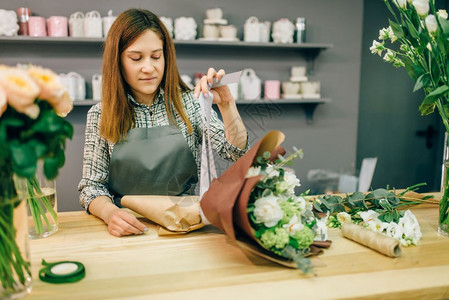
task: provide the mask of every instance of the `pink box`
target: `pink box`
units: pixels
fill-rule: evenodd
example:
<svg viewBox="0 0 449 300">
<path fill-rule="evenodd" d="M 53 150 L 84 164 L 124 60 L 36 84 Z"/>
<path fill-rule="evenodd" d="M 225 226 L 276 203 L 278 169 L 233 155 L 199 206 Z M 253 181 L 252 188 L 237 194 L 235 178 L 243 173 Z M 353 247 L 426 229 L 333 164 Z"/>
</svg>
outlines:
<svg viewBox="0 0 449 300">
<path fill-rule="evenodd" d="M 46 24 L 46 20 L 44 17 L 36 16 L 30 16 L 28 21 L 29 35 L 34 37 L 45 36 L 47 35 Z"/>
<path fill-rule="evenodd" d="M 47 19 L 47 22 L 48 36 L 59 37 L 66 37 L 68 36 L 68 32 L 67 17 L 61 16 L 52 16 Z"/>
<path fill-rule="evenodd" d="M 280 81 L 278 80 L 266 80 L 264 83 L 264 99 L 272 99 L 270 100 L 279 99 L 280 97 Z"/>
</svg>

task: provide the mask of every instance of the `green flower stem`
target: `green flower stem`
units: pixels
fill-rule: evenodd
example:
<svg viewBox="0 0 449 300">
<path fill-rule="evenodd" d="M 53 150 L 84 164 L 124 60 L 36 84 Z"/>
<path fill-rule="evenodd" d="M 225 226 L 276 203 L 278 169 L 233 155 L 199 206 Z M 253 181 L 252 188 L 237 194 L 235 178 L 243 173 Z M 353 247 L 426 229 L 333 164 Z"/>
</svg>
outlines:
<svg viewBox="0 0 449 300">
<path fill-rule="evenodd" d="M 53 219 L 56 224 L 57 220 L 57 214 L 54 209 L 52 204 L 50 203 L 50 199 L 45 195 L 41 189 L 38 181 L 35 175 L 27 179 L 27 199 L 30 211 L 32 215 L 33 221 L 35 227 L 36 233 L 40 235 L 40 234 L 44 233 L 44 226 L 42 220 L 43 218 L 49 230 L 52 225 L 45 212 L 49 212 Z"/>
<path fill-rule="evenodd" d="M 442 175 L 445 176 L 445 177 L 442 184 L 443 184 L 443 193 L 439 206 L 439 223 L 441 224 L 445 224 L 449 227 L 449 175 L 449 168 L 445 166 L 444 165 L 445 174 Z"/>
<path fill-rule="evenodd" d="M 0 205 L 4 207 L 0 211 L 0 270 L 1 274 L 0 279 L 3 289 L 13 289 L 17 284 L 13 274 L 16 274 L 20 283 L 24 284 L 26 280 L 25 272 L 30 274 L 30 268 L 29 263 L 24 260 L 16 243 L 15 238 L 16 232 L 13 223 L 13 211 L 16 203 L 9 203 L 5 204 L 1 202 L 9 201 L 4 198 L 0 198 Z"/>
</svg>

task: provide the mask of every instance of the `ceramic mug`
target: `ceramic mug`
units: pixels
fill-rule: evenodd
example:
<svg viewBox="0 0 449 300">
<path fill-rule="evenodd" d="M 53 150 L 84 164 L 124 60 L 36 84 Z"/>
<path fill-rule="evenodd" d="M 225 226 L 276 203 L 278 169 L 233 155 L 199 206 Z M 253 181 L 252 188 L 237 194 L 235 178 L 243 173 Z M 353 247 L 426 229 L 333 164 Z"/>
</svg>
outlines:
<svg viewBox="0 0 449 300">
<path fill-rule="evenodd" d="M 75 94 L 73 98 L 75 100 L 84 100 L 86 95 L 85 82 L 85 80 L 83 76 L 76 72 L 70 72 L 66 75 L 69 79 L 70 85 L 75 87 L 74 90 L 75 90 Z"/>
<path fill-rule="evenodd" d="M 69 32 L 71 37 L 83 37 L 84 35 L 84 14 L 81 12 L 76 12 L 72 14 L 71 13 L 69 20 Z"/>
<path fill-rule="evenodd" d="M 220 30 L 218 26 L 214 25 L 210 25 L 206 24 L 203 29 L 203 34 L 205 38 L 216 39 L 218 38 L 220 34 Z"/>
<path fill-rule="evenodd" d="M 103 36 L 106 37 L 109 31 L 109 30 L 116 18 L 117 17 L 112 15 L 112 10 L 109 10 L 108 13 L 108 15 L 102 18 L 103 24 L 102 29 L 103 27 Z"/>
<path fill-rule="evenodd" d="M 266 80 L 264 84 L 264 99 L 272 99 L 270 100 L 279 99 L 280 97 L 280 81 L 278 80 Z"/>
<path fill-rule="evenodd" d="M 47 19 L 47 24 L 48 36 L 59 37 L 66 37 L 68 36 L 68 32 L 67 17 L 63 16 L 52 16 Z"/>
<path fill-rule="evenodd" d="M 102 27 L 102 21 L 101 16 L 99 12 L 94 10 L 86 13 L 84 19 L 84 36 L 87 37 L 97 38 L 101 38 L 103 34 Z"/>
<path fill-rule="evenodd" d="M 28 21 L 29 35 L 31 36 L 38 37 L 47 36 L 46 24 L 46 20 L 44 17 L 36 16 L 30 16 Z"/>
<path fill-rule="evenodd" d="M 301 85 L 301 89 L 303 96 L 315 96 L 320 94 L 320 82 L 316 81 L 316 82 L 309 81 L 311 82 L 302 82 Z"/>
<path fill-rule="evenodd" d="M 94 74 L 92 77 L 92 88 L 93 100 L 99 101 L 101 100 L 102 88 L 102 75 L 100 74 Z"/>
<path fill-rule="evenodd" d="M 233 25 L 225 25 L 220 27 L 220 33 L 223 38 L 231 39 L 235 39 L 237 34 L 237 28 Z"/>
<path fill-rule="evenodd" d="M 282 90 L 284 95 L 298 95 L 300 91 L 301 84 L 298 82 L 292 82 L 288 81 L 286 82 L 282 82 Z"/>
<path fill-rule="evenodd" d="M 248 18 L 245 23 L 244 26 L 244 41 L 249 42 L 259 42 L 260 40 L 260 27 L 259 22 L 257 17 L 251 16 L 253 17 Z"/>
<path fill-rule="evenodd" d="M 306 74 L 306 67 L 302 66 L 292 66 L 291 69 L 291 76 L 294 77 L 304 77 Z"/>
</svg>

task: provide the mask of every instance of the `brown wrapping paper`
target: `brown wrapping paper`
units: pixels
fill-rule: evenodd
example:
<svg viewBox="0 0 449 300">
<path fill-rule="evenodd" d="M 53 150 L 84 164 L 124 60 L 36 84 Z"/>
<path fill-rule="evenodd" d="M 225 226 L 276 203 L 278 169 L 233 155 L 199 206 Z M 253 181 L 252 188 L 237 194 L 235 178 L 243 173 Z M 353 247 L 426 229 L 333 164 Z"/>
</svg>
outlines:
<svg viewBox="0 0 449 300">
<path fill-rule="evenodd" d="M 286 259 L 276 255 L 266 250 L 259 244 L 259 240 L 255 238 L 247 213 L 247 207 L 250 194 L 253 188 L 261 178 L 261 176 L 246 178 L 247 172 L 257 157 L 262 156 L 264 152 L 268 151 L 271 153 L 270 160 L 275 161 L 279 154 L 285 154 L 285 150 L 280 145 L 284 139 L 284 134 L 279 131 L 271 131 L 257 143 L 243 156 L 218 178 L 212 181 L 209 189 L 204 195 L 201 200 L 201 207 L 206 218 L 214 225 L 220 229 L 233 240 L 237 239 L 236 244 L 243 249 L 247 251 L 269 260 L 288 267 L 297 268 L 296 264 Z M 322 248 L 329 248 L 331 241 L 313 243 L 311 247 L 310 255 L 318 254 L 322 252 Z"/>
<path fill-rule="evenodd" d="M 369 248 L 370 248 L 390 257 L 398 257 L 401 253 L 401 249 L 398 240 L 373 231 L 356 224 L 350 223 L 343 223 L 341 230 L 343 236 Z"/>
<path fill-rule="evenodd" d="M 204 227 L 204 225 L 201 221 L 200 213 L 199 198 L 198 196 L 169 196 L 147 195 L 128 195 L 121 198 L 121 205 L 132 210 L 163 227 L 159 232 L 160 235 L 175 234 L 185 233 Z"/>
</svg>

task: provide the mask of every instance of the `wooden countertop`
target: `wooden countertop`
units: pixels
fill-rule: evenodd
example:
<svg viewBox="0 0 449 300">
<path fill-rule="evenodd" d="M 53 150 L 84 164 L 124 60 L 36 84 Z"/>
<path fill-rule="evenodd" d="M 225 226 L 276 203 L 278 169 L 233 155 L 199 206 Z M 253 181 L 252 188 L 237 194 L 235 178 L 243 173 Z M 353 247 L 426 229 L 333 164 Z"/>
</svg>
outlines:
<svg viewBox="0 0 449 300">
<path fill-rule="evenodd" d="M 73 212 L 59 213 L 60 230 L 52 236 L 30 242 L 33 277 L 33 290 L 26 299 L 212 299 L 333 299 L 337 298 L 436 299 L 449 298 L 449 239 L 437 234 L 437 217 L 438 209 L 436 205 L 422 205 L 412 209 L 419 221 L 423 235 L 420 246 L 404 248 L 400 258 L 389 258 L 342 237 L 339 229 L 330 229 L 329 236 L 333 244 L 324 254 L 312 260 L 318 265 L 315 276 L 303 275 L 300 271 L 286 268 L 254 256 L 248 257 L 223 234 L 216 228 L 209 226 L 183 236 L 158 237 L 155 224 L 149 223 L 149 232 L 143 235 L 117 238 L 110 235 L 102 221 L 83 212 Z M 81 261 L 86 266 L 86 276 L 81 282 L 66 284 L 51 284 L 39 281 L 38 274 L 42 257 L 49 262 L 65 260 Z"/>
</svg>

